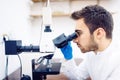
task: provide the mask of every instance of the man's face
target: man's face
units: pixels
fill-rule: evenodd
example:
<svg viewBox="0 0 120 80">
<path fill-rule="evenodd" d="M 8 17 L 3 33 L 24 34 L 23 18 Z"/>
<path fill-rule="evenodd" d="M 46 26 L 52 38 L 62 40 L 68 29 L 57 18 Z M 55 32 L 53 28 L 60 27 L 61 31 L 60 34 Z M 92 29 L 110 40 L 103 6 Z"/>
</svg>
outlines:
<svg viewBox="0 0 120 80">
<path fill-rule="evenodd" d="M 87 26 L 84 22 L 84 19 L 80 19 L 76 21 L 76 25 L 75 30 L 77 33 L 78 37 L 72 41 L 75 42 L 79 48 L 80 48 L 81 52 L 86 53 L 84 52 L 94 51 L 98 49 L 98 46 L 94 39 L 94 35 L 91 35 L 89 30 Z"/>
</svg>

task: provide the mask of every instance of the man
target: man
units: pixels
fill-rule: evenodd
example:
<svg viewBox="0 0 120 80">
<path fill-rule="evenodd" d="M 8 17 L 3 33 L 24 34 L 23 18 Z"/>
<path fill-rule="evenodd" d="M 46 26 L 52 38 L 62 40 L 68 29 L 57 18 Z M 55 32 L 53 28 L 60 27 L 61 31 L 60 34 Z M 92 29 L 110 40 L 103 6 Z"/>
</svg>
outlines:
<svg viewBox="0 0 120 80">
<path fill-rule="evenodd" d="M 86 57 L 79 66 L 76 66 L 76 65 L 73 58 L 72 49 L 70 43 L 62 48 L 61 47 L 61 52 L 63 53 L 65 60 L 65 61 L 63 64 L 64 70 L 63 70 L 65 75 L 70 79 L 68 80 L 86 80 L 89 78 L 91 78 L 91 80 L 120 80 L 120 46 L 117 44 L 115 44 L 112 38 L 113 24 L 113 19 L 111 14 L 106 10 L 102 7 L 97 5 L 90 5 L 92 6 L 87 6 L 81 10 L 79 11 L 73 12 L 71 16 L 72 18 L 72 19 L 76 20 L 76 24 L 75 31 L 76 32 L 78 37 L 72 41 L 75 42 L 80 49 L 82 53 L 85 53 Z"/>
</svg>

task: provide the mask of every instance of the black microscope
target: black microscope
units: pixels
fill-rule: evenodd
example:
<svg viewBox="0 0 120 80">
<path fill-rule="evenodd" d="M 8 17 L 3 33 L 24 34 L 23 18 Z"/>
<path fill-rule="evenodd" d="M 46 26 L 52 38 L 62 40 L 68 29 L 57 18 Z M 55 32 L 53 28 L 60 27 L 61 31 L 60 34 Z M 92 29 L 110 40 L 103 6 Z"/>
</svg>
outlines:
<svg viewBox="0 0 120 80">
<path fill-rule="evenodd" d="M 43 80 L 47 79 L 47 75 L 55 75 L 60 73 L 61 64 L 60 62 L 56 62 L 56 63 L 51 62 L 51 60 L 54 55 L 55 54 L 49 54 L 41 57 L 36 60 L 37 59 L 32 59 L 32 76 L 33 80 Z M 28 46 L 22 46 L 22 41 L 20 40 L 5 40 L 5 55 L 15 55 L 19 54 L 23 52 L 40 52 L 39 46 L 30 45 Z M 77 38 L 77 36 L 76 32 L 72 33 L 71 35 L 67 36 L 64 35 L 66 34 L 62 34 L 57 37 L 54 39 L 53 40 L 54 45 L 58 48 L 61 48 L 68 44 L 68 42 L 73 40 L 73 39 Z M 27 75 L 22 75 L 24 76 L 20 79 L 23 80 L 31 80 L 31 78 Z M 43 62 L 46 61 L 46 62 L 44 65 Z"/>
</svg>

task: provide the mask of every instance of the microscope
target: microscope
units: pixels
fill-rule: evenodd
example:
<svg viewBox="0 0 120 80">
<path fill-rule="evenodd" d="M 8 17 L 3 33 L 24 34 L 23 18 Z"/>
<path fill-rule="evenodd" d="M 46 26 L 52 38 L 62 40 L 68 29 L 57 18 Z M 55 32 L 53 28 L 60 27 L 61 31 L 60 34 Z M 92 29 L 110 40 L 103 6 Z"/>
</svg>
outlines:
<svg viewBox="0 0 120 80">
<path fill-rule="evenodd" d="M 45 76 L 50 75 L 55 75 L 60 73 L 60 71 L 61 63 L 57 62 L 58 63 L 52 63 L 51 60 L 54 55 L 55 54 L 49 54 L 38 58 L 37 60 L 33 59 L 32 62 L 32 76 L 33 80 L 44 80 L 48 77 Z M 5 40 L 5 55 L 17 55 L 23 52 L 40 52 L 40 50 L 39 46 L 32 45 L 32 44 L 28 46 L 22 46 L 22 41 L 20 40 Z M 66 37 L 64 33 L 60 35 L 54 39 L 53 40 L 54 45 L 58 48 L 61 48 L 68 44 L 68 42 L 76 38 L 77 38 L 77 36 L 76 32 L 72 33 L 71 35 L 67 36 Z M 27 76 L 23 76 L 21 80 L 23 79 L 24 80 L 24 78 Z M 46 62 L 46 63 L 43 62 L 47 61 Z"/>
</svg>

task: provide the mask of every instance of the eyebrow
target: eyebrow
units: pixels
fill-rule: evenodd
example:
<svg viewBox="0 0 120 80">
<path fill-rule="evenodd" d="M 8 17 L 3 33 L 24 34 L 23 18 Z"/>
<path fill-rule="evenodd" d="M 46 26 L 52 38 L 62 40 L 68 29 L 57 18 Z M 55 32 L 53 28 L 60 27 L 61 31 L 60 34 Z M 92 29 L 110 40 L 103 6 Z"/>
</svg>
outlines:
<svg viewBox="0 0 120 80">
<path fill-rule="evenodd" d="M 75 30 L 75 32 L 83 32 L 80 30 Z"/>
</svg>

